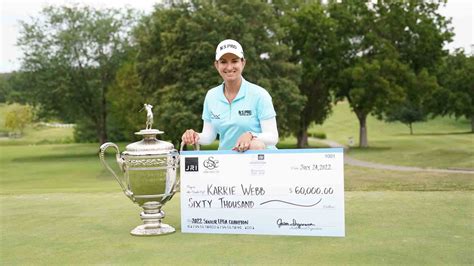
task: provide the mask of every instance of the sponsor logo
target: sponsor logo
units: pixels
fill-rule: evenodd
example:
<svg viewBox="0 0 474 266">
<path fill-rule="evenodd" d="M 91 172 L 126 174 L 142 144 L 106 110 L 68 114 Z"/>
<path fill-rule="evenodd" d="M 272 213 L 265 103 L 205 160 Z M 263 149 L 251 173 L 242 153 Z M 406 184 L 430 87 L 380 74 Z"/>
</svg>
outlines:
<svg viewBox="0 0 474 266">
<path fill-rule="evenodd" d="M 249 162 L 251 166 L 252 165 L 265 165 L 268 163 L 265 160 L 265 154 L 257 154 L 253 156 L 252 155 L 252 160 Z"/>
<path fill-rule="evenodd" d="M 199 166 L 198 158 L 199 157 L 186 157 L 185 160 L 185 172 L 197 172 L 199 171 L 198 164 Z"/>
<path fill-rule="evenodd" d="M 252 115 L 252 111 L 250 110 L 239 110 L 238 113 L 240 116 L 250 116 Z"/>
<path fill-rule="evenodd" d="M 266 171 L 266 166 L 265 155 L 263 154 L 257 154 L 255 158 L 254 156 L 253 159 L 249 162 L 250 166 L 250 175 L 253 176 L 261 176 L 265 175 Z"/>
<path fill-rule="evenodd" d="M 220 45 L 220 50 L 223 50 L 227 48 L 238 49 L 236 45 L 234 44 L 225 44 L 221 46 Z"/>
<path fill-rule="evenodd" d="M 211 156 L 207 159 L 205 161 L 204 159 L 203 166 L 209 170 L 213 170 L 219 167 L 218 165 L 219 161 L 215 159 L 213 159 L 215 158 Z"/>
<path fill-rule="evenodd" d="M 220 114 L 214 114 L 211 110 L 210 114 L 211 112 L 211 119 L 220 119 Z"/>
</svg>

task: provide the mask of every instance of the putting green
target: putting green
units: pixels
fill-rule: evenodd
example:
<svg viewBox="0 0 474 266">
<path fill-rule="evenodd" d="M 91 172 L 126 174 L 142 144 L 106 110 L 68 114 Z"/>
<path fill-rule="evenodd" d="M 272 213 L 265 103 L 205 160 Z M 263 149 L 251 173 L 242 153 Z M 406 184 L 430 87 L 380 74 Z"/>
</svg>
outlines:
<svg viewBox="0 0 474 266">
<path fill-rule="evenodd" d="M 4 194 L 0 196 L 1 216 L 1 261 L 3 265 L 22 264 L 212 264 L 404 264 L 474 264 L 473 237 L 474 196 L 472 192 L 403 192 L 384 191 L 380 192 L 346 192 L 346 238 L 235 235 L 184 234 L 180 232 L 179 195 L 165 206 L 166 215 L 165 222 L 177 228 L 178 232 L 170 235 L 157 237 L 134 237 L 129 235 L 129 231 L 140 223 L 138 206 L 134 205 L 123 194 L 106 192 L 94 193 Z"/>
</svg>

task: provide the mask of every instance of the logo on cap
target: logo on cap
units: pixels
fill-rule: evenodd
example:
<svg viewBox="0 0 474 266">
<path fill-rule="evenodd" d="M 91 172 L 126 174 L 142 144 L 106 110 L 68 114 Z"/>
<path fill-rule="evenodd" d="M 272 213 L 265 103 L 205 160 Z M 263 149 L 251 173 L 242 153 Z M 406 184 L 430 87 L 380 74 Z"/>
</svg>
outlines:
<svg viewBox="0 0 474 266">
<path fill-rule="evenodd" d="M 223 55 L 227 53 L 231 53 L 236 55 L 240 58 L 244 58 L 244 53 L 242 47 L 237 41 L 229 39 L 226 39 L 218 44 L 216 48 L 216 56 L 215 60 L 219 60 L 222 56 Z"/>
<path fill-rule="evenodd" d="M 225 44 L 221 46 L 220 49 L 221 50 L 228 48 L 237 49 L 239 48 L 235 45 L 233 44 Z"/>
</svg>

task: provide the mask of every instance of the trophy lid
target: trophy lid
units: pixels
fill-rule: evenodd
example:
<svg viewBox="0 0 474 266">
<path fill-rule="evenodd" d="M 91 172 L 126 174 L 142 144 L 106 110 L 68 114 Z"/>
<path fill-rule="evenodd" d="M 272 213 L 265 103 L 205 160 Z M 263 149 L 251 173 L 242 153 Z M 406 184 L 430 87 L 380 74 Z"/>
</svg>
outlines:
<svg viewBox="0 0 474 266">
<path fill-rule="evenodd" d="M 146 129 L 135 133 L 137 135 L 143 135 L 143 140 L 132 143 L 126 146 L 126 150 L 122 153 L 125 155 L 131 155 L 138 156 L 151 155 L 166 154 L 175 149 L 174 148 L 173 144 L 169 142 L 158 140 L 156 137 L 157 134 L 162 134 L 163 132 L 159 130 L 155 129 Z"/>
<path fill-rule="evenodd" d="M 174 148 L 173 144 L 165 141 L 158 140 L 156 137 L 157 134 L 161 134 L 165 132 L 156 129 L 152 129 L 153 117 L 152 110 L 153 106 L 145 103 L 142 109 L 146 109 L 147 115 L 146 129 L 142 129 L 134 134 L 143 136 L 143 139 L 140 141 L 132 143 L 126 146 L 126 150 L 122 153 L 125 155 L 141 156 L 148 155 L 153 155 L 166 154 L 175 149 Z"/>
</svg>

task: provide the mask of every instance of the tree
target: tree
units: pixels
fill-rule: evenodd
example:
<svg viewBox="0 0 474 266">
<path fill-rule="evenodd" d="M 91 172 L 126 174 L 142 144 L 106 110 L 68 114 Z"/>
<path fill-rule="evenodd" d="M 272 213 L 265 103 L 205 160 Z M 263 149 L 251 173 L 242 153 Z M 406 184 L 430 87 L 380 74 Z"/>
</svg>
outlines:
<svg viewBox="0 0 474 266">
<path fill-rule="evenodd" d="M 10 92 L 8 81 L 10 77 L 10 74 L 4 73 L 0 73 L 0 103 L 3 103 L 7 101 L 8 95 Z"/>
<path fill-rule="evenodd" d="M 298 126 L 294 128 L 294 132 L 297 137 L 297 147 L 308 147 L 308 136 L 307 132 L 309 125 L 313 122 L 318 124 L 322 124 L 329 114 L 331 110 L 331 100 L 330 88 L 334 71 L 337 64 L 334 56 L 336 47 L 333 45 L 336 41 L 337 37 L 334 32 L 335 22 L 325 14 L 324 7 L 318 2 L 306 4 L 296 8 L 291 8 L 287 11 L 289 19 L 283 20 L 288 28 L 288 36 L 286 42 L 291 45 L 293 53 L 291 59 L 294 62 L 301 65 L 302 69 L 301 79 L 298 86 L 300 91 L 307 99 L 307 103 L 304 107 L 298 120 Z"/>
<path fill-rule="evenodd" d="M 145 115 L 139 110 L 143 108 L 143 104 L 152 99 L 146 99 L 141 89 L 139 77 L 136 71 L 136 67 L 134 62 L 126 63 L 118 70 L 115 81 L 110 87 L 108 91 L 107 97 L 109 104 L 109 115 L 108 126 L 110 138 L 114 140 L 127 141 L 134 138 L 134 133 L 145 128 Z"/>
<path fill-rule="evenodd" d="M 474 56 L 466 56 L 463 50 L 458 49 L 452 54 L 445 57 L 439 68 L 438 75 L 438 80 L 441 86 L 434 92 L 430 106 L 431 113 L 435 115 L 453 115 L 458 118 L 463 116 L 471 121 L 471 132 L 474 132 L 474 74 Z"/>
<path fill-rule="evenodd" d="M 28 75 L 22 72 L 12 71 L 14 72 L 1 74 L 0 79 L 0 102 L 17 103 L 26 104 L 31 99 L 30 95 L 29 86 L 30 83 L 28 79 Z"/>
<path fill-rule="evenodd" d="M 16 133 L 18 132 L 22 135 L 26 126 L 31 123 L 33 118 L 33 114 L 31 106 L 18 104 L 14 104 L 9 107 L 7 112 L 5 116 L 5 127 L 11 131 L 9 132 Z"/>
<path fill-rule="evenodd" d="M 452 32 L 448 29 L 449 21 L 438 13 L 439 5 L 445 1 L 382 1 L 375 5 L 376 12 L 380 14 L 380 20 L 377 24 L 377 32 L 392 45 L 396 49 L 399 56 L 399 60 L 409 66 L 416 76 L 414 81 L 404 86 L 406 97 L 404 102 L 387 112 L 386 120 L 390 122 L 393 121 L 399 121 L 408 125 L 410 129 L 410 134 L 413 134 L 413 123 L 426 120 L 428 116 L 427 101 L 432 98 L 432 94 L 438 87 L 435 75 L 436 69 L 440 62 L 441 58 L 448 53 L 442 48 L 446 42 L 451 40 Z"/>
<path fill-rule="evenodd" d="M 451 40 L 453 35 L 449 20 L 442 16 L 439 12 L 439 7 L 447 1 L 445 0 L 421 1 L 413 0 L 408 1 L 378 1 L 373 10 L 378 14 L 378 17 L 375 30 L 379 36 L 386 40 L 397 50 L 400 61 L 410 66 L 416 74 L 420 73 L 424 68 L 431 75 L 432 75 L 443 57 L 447 55 L 447 50 L 443 49 L 444 45 Z"/>
<path fill-rule="evenodd" d="M 415 104 L 410 101 L 406 101 L 395 108 L 395 110 L 387 115 L 387 121 L 392 122 L 399 121 L 408 126 L 410 131 L 410 135 L 413 135 L 413 123 L 417 122 L 426 121 L 427 117 L 426 112 L 425 114 L 421 108 L 417 108 Z"/>
<path fill-rule="evenodd" d="M 337 77 L 335 84 L 335 94 L 338 100 L 347 99 L 359 122 L 359 147 L 368 147 L 367 130 L 367 115 L 372 114 L 381 115 L 388 104 L 393 104 L 401 101 L 403 97 L 401 88 L 393 83 L 395 77 L 389 70 L 404 69 L 397 59 L 396 51 L 374 32 L 377 16 L 366 1 L 344 1 L 340 3 L 331 0 L 328 7 L 329 16 L 337 21 L 335 31 L 339 41 L 333 44 L 338 47 L 339 70 L 334 73 Z"/>
<path fill-rule="evenodd" d="M 145 94 L 153 96 L 153 104 L 156 108 L 158 127 L 165 131 L 165 137 L 177 143 L 186 128 L 200 129 L 202 125 L 201 117 L 203 100 L 208 89 L 222 83 L 213 65 L 216 45 L 223 39 L 231 38 L 239 41 L 243 46 L 247 62 L 244 73 L 246 79 L 267 89 L 273 97 L 273 102 L 276 109 L 280 136 L 288 135 L 295 126 L 305 99 L 300 94 L 297 87 L 298 67 L 289 62 L 290 49 L 280 41 L 282 32 L 270 5 L 259 1 L 192 1 L 188 3 L 174 5 L 169 8 L 158 7 L 152 15 L 144 21 L 137 31 L 139 53 L 137 59 L 137 69 Z"/>
<path fill-rule="evenodd" d="M 359 121 L 359 147 L 368 147 L 367 128 L 367 115 L 372 114 L 381 117 L 386 110 L 391 107 L 401 103 L 405 97 L 403 87 L 396 82 L 400 76 L 408 77 L 410 74 L 409 69 L 403 64 L 396 60 L 386 59 L 372 59 L 362 58 L 355 66 L 347 68 L 339 75 L 339 87 L 348 91 L 342 91 L 347 99 L 352 109 L 355 113 Z"/>
<path fill-rule="evenodd" d="M 412 76 L 413 79 L 405 85 L 406 100 L 400 104 L 396 105 L 390 110 L 386 112 L 386 121 L 390 122 L 399 121 L 405 124 L 409 127 L 411 136 L 413 133 L 413 123 L 417 122 L 426 121 L 429 113 L 427 108 L 428 102 L 432 97 L 433 92 L 439 87 L 435 76 L 431 75 L 424 68 L 416 77 Z"/>
<path fill-rule="evenodd" d="M 46 112 L 66 120 L 77 120 L 93 127 L 95 131 L 96 140 L 104 142 L 108 139 L 107 132 L 107 117 L 108 111 L 106 95 L 109 87 L 114 81 L 116 72 L 131 50 L 132 41 L 130 32 L 136 21 L 135 14 L 130 10 L 121 11 L 114 9 L 104 9 L 98 10 L 87 7 L 71 6 L 54 7 L 50 6 L 43 9 L 40 16 L 29 23 L 22 22 L 22 30 L 18 43 L 24 52 L 21 68 L 29 77 L 33 102 Z"/>
<path fill-rule="evenodd" d="M 341 41 L 335 44 L 340 48 L 341 67 L 337 74 L 339 80 L 335 89 L 337 98 L 341 100 L 347 98 L 359 121 L 360 129 L 359 146 L 364 147 L 368 146 L 366 118 L 368 114 L 373 114 L 382 119 L 397 106 L 407 105 L 410 103 L 407 90 L 419 90 L 415 86 L 417 77 L 422 69 L 433 70 L 443 54 L 443 43 L 449 40 L 451 35 L 447 27 L 448 23 L 437 13 L 438 1 L 379 1 L 375 3 L 371 1 L 359 1 L 347 0 L 340 3 L 336 1 L 330 1 L 328 10 L 331 17 L 338 21 L 336 31 Z"/>
</svg>

